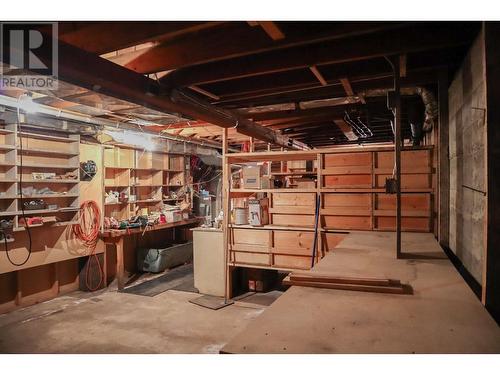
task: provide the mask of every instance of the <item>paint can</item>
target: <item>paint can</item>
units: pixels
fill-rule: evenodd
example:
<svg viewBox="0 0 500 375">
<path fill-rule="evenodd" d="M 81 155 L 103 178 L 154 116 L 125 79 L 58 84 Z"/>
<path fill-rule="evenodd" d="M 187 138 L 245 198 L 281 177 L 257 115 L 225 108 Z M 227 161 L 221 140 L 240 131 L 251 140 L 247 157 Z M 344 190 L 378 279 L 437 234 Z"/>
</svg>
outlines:
<svg viewBox="0 0 500 375">
<path fill-rule="evenodd" d="M 234 211 L 234 224 L 237 225 L 244 225 L 248 224 L 248 208 L 235 208 Z"/>
</svg>

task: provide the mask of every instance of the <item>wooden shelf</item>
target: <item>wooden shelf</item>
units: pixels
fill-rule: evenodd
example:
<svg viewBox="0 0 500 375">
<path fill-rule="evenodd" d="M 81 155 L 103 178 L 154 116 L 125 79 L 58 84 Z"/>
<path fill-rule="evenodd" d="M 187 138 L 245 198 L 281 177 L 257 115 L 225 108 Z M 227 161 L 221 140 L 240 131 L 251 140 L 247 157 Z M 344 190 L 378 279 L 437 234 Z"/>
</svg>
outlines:
<svg viewBox="0 0 500 375">
<path fill-rule="evenodd" d="M 29 215 L 35 214 L 54 213 L 61 213 L 68 212 L 79 211 L 79 208 L 69 207 L 63 207 L 65 208 L 61 208 L 53 210 L 49 209 L 35 210 L 24 210 L 24 214 L 28 216 Z M 19 214 L 22 214 L 22 212 L 18 210 Z"/>
<path fill-rule="evenodd" d="M 305 172 L 277 172 L 271 173 L 271 175 L 278 176 L 317 176 L 317 172 L 307 171 L 303 171 Z"/>
<path fill-rule="evenodd" d="M 269 269 L 287 272 L 290 272 L 297 271 L 297 268 L 292 269 L 292 268 L 281 267 L 262 265 L 260 265 L 248 263 L 228 262 L 228 266 L 235 267 L 251 268 L 260 269 Z"/>
<path fill-rule="evenodd" d="M 39 183 L 48 184 L 46 183 L 53 184 L 77 184 L 80 182 L 79 179 L 25 179 L 23 178 L 22 182 L 23 184 L 28 183 L 30 184 L 35 183 Z M 16 180 L 14 181 L 18 181 L 20 180 Z"/>
<path fill-rule="evenodd" d="M 10 167 L 14 167 L 16 164 L 13 162 L 0 162 L 0 166 Z"/>
<path fill-rule="evenodd" d="M 16 216 L 20 214 L 22 212 L 20 211 L 2 211 L 4 212 L 0 212 L 0 217 L 9 216 Z"/>
<path fill-rule="evenodd" d="M 111 206 L 122 205 L 126 205 L 130 203 L 134 203 L 132 202 L 107 202 L 109 203 L 104 203 L 105 206 Z"/>
<path fill-rule="evenodd" d="M 8 129 L 0 128 L 0 134 L 14 134 L 14 131 Z"/>
<path fill-rule="evenodd" d="M 79 142 L 79 140 L 77 139 L 48 135 L 36 133 L 18 132 L 19 135 L 23 137 L 41 139 L 51 141 L 57 141 L 61 142 L 72 143 Z"/>
<path fill-rule="evenodd" d="M 14 183 L 18 181 L 19 180 L 13 179 L 0 179 L 0 183 Z"/>
<path fill-rule="evenodd" d="M 258 227 L 223 223 L 231 230 L 223 246 L 228 252 L 229 266 L 269 269 L 309 269 L 311 265 L 311 254 L 307 252 L 316 243 L 318 247 L 318 260 L 325 247 L 330 250 L 340 242 L 347 232 L 364 231 L 394 230 L 396 195 L 385 194 L 384 175 L 392 174 L 393 162 L 393 147 L 373 147 L 311 150 L 307 151 L 264 152 L 225 154 L 224 162 L 242 165 L 249 162 L 278 162 L 281 168 L 269 173 L 273 176 L 285 176 L 291 180 L 303 177 L 305 181 L 318 179 L 316 186 L 310 183 L 273 189 L 229 188 L 231 202 L 224 201 L 225 210 L 232 205 L 238 207 L 248 198 L 258 193 L 266 193 L 268 197 L 270 224 Z M 403 231 L 433 232 L 433 212 L 431 178 L 434 172 L 432 147 L 422 148 L 404 148 L 402 155 L 402 201 Z M 321 198 L 317 234 L 314 228 L 316 201 Z M 228 189 L 227 182 L 224 188 Z"/>
<path fill-rule="evenodd" d="M 58 193 L 54 194 L 44 194 L 28 195 L 24 195 L 23 193 L 22 199 L 31 199 L 36 198 L 34 199 L 53 198 L 74 198 L 79 196 L 79 194 L 67 194 Z M 20 194 L 19 196 L 16 197 L 21 199 L 21 198 Z"/>
<path fill-rule="evenodd" d="M 233 193 L 298 193 L 317 192 L 317 188 L 288 188 L 266 189 L 243 189 L 240 188 L 236 189 L 231 189 L 230 192 Z"/>
<path fill-rule="evenodd" d="M 167 189 L 162 189 L 165 183 L 178 181 L 169 178 L 181 177 L 175 173 L 189 173 L 181 168 L 184 164 L 184 159 L 181 160 L 181 155 L 173 157 L 169 152 L 146 151 L 135 148 L 127 148 L 116 144 L 112 151 L 105 152 L 104 157 L 104 164 L 108 163 L 114 165 L 105 168 L 105 179 L 104 186 L 107 191 L 111 189 L 124 192 L 130 196 L 134 195 L 138 198 L 142 198 L 150 196 L 160 196 L 160 193 L 167 193 Z M 133 210 L 140 208 L 147 208 L 152 209 L 164 204 L 164 200 L 160 198 L 156 199 L 138 199 L 127 202 L 130 206 L 126 208 L 125 204 L 118 203 L 102 204 L 105 206 L 115 206 L 114 209 L 108 209 L 108 214 L 114 215 L 116 219 L 120 220 L 127 219 Z M 183 185 L 170 186 L 170 190 L 175 190 L 180 189 Z M 122 165 L 127 165 L 127 167 L 122 167 Z"/>
<path fill-rule="evenodd" d="M 23 163 L 22 167 L 25 168 L 33 168 L 40 169 L 38 168 L 51 169 L 58 169 L 73 170 L 81 168 L 78 166 L 71 166 L 64 164 L 49 164 L 51 165 L 45 164 L 44 164 Z M 21 168 L 21 166 L 20 162 L 16 165 Z"/>
<path fill-rule="evenodd" d="M 134 169 L 134 168 L 127 167 L 113 166 L 105 166 L 106 169 L 117 169 L 121 170 Z"/>
<path fill-rule="evenodd" d="M 52 155 L 71 156 L 76 156 L 79 154 L 76 152 L 66 152 L 54 150 L 37 149 L 31 148 L 24 148 L 21 150 L 18 146 L 18 151 L 23 153 L 24 154 L 48 155 Z"/>
<path fill-rule="evenodd" d="M 314 227 L 300 226 L 287 226 L 273 225 L 255 226 L 247 225 L 241 225 L 229 224 L 229 227 L 235 229 L 245 229 L 266 230 L 283 230 L 304 231 L 314 231 Z"/>
<path fill-rule="evenodd" d="M 17 148 L 13 145 L 3 144 L 0 144 L 0 150 L 4 150 L 8 151 L 10 150 L 14 150 Z"/>
<path fill-rule="evenodd" d="M 0 200 L 11 200 L 16 199 L 19 197 L 15 195 L 0 195 Z"/>
</svg>

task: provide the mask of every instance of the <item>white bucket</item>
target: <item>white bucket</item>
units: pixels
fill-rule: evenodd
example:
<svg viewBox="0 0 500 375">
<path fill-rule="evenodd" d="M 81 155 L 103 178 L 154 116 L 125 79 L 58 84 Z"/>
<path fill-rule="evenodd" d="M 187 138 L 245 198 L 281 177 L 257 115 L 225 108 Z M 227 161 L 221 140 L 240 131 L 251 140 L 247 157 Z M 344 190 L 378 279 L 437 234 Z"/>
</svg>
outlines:
<svg viewBox="0 0 500 375">
<path fill-rule="evenodd" d="M 234 224 L 237 225 L 243 225 L 248 224 L 248 208 L 235 208 L 234 211 Z"/>
</svg>

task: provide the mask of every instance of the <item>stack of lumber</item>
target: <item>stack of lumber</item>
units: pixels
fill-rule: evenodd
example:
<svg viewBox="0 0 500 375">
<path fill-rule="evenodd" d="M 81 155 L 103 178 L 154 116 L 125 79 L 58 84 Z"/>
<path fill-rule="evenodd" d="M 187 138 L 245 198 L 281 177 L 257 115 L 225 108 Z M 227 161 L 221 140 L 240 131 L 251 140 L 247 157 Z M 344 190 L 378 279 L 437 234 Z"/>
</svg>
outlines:
<svg viewBox="0 0 500 375">
<path fill-rule="evenodd" d="M 409 286 L 401 284 L 400 280 L 377 278 L 345 277 L 325 274 L 311 273 L 299 273 L 293 272 L 283 280 L 283 285 L 289 285 L 321 288 L 346 290 L 368 292 L 399 294 L 411 294 L 411 289 Z"/>
</svg>

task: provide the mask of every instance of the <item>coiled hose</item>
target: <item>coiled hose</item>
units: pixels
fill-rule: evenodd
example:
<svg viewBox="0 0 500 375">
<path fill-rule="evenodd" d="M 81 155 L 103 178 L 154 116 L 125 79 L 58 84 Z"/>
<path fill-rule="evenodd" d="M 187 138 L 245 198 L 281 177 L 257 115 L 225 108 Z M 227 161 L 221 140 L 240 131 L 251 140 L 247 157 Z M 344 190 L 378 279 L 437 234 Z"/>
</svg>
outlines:
<svg viewBox="0 0 500 375">
<path fill-rule="evenodd" d="M 71 227 L 74 234 L 84 245 L 90 252 L 86 271 L 85 280 L 86 286 L 89 291 L 95 291 L 99 289 L 103 282 L 104 273 L 102 266 L 96 253 L 96 248 L 99 236 L 101 215 L 99 207 L 95 201 L 90 200 L 82 203 L 80 207 L 79 216 L 79 222 Z M 90 275 L 91 263 L 93 259 L 96 264 L 99 272 L 99 283 L 96 287 L 91 286 Z"/>
</svg>

